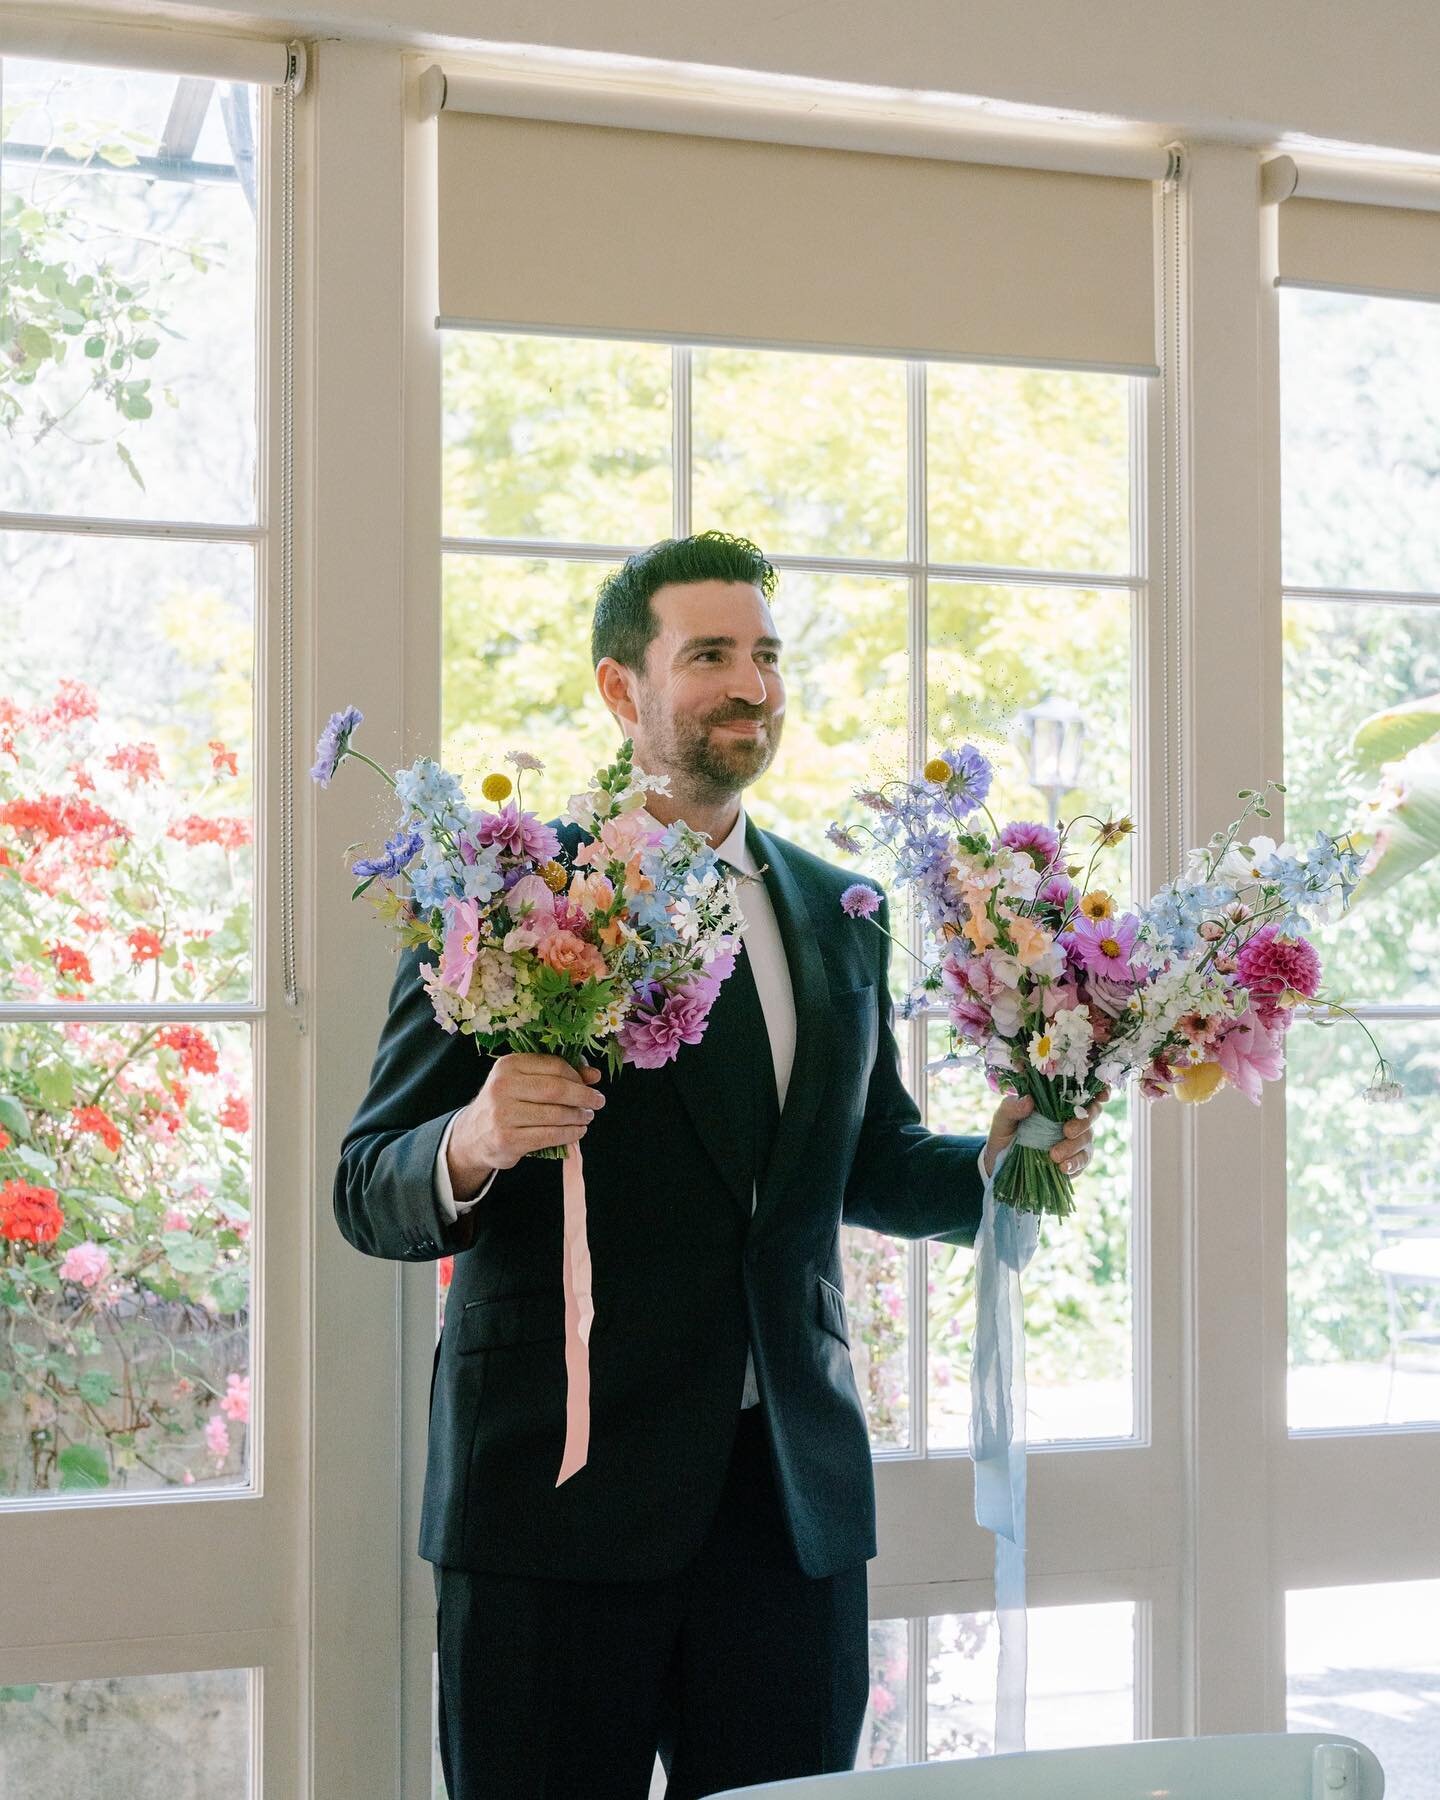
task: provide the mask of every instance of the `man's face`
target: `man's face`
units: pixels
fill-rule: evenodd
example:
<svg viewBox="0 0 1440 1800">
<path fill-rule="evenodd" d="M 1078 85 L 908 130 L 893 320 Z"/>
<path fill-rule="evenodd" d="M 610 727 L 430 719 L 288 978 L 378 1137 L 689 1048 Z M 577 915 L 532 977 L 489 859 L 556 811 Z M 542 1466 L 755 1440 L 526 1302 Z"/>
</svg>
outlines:
<svg viewBox="0 0 1440 1800">
<path fill-rule="evenodd" d="M 649 646 L 644 673 L 634 679 L 636 759 L 645 770 L 670 775 L 675 786 L 706 802 L 722 801 L 755 781 L 772 762 L 781 740 L 786 694 L 779 667 L 781 645 L 768 607 L 758 586 L 711 580 L 662 587 L 651 599 L 660 630 Z"/>
</svg>

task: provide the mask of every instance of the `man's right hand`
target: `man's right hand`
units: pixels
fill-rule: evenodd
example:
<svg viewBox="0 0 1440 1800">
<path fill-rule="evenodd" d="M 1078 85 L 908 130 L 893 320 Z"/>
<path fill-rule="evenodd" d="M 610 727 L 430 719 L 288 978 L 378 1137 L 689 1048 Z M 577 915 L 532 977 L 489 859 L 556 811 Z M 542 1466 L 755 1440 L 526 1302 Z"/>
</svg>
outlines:
<svg viewBox="0 0 1440 1800">
<path fill-rule="evenodd" d="M 455 1197 L 462 1201 L 474 1197 L 494 1170 L 513 1167 L 529 1151 L 578 1142 L 606 1096 L 594 1090 L 602 1071 L 587 1064 L 578 1072 L 561 1056 L 517 1052 L 497 1058 L 476 1097 L 457 1115 L 446 1150 L 447 1164 Z"/>
</svg>

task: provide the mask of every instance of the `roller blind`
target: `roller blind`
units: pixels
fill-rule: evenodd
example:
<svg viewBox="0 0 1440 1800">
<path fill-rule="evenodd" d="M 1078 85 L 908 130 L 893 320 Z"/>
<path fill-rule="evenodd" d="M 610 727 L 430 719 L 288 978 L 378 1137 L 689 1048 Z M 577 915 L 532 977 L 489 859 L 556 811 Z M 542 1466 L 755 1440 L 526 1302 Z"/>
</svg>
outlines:
<svg viewBox="0 0 1440 1800">
<path fill-rule="evenodd" d="M 1279 211 L 1279 261 L 1281 282 L 1440 299 L 1440 212 L 1316 199 L 1286 199 Z"/>
<path fill-rule="evenodd" d="M 1082 365 L 1155 373 L 1152 181 L 1136 179 L 458 111 L 439 113 L 439 303 L 442 323 L 631 336 L 687 342 L 735 341 L 813 349 Z"/>
</svg>

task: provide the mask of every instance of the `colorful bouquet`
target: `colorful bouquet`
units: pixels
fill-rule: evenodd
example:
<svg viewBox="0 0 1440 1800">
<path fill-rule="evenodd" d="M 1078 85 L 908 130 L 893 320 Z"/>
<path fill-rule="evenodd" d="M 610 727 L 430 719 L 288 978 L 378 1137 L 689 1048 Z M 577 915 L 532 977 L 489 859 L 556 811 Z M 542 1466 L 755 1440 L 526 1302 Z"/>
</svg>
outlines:
<svg viewBox="0 0 1440 1800">
<path fill-rule="evenodd" d="M 626 1063 L 653 1070 L 701 1039 L 722 982 L 731 973 L 741 941 L 734 878 L 722 876 L 713 847 L 681 819 L 664 826 L 645 809 L 647 794 L 668 792 L 668 780 L 635 767 L 630 739 L 583 793 L 572 796 L 564 816 L 590 837 L 566 862 L 556 833 L 521 805 L 522 775 L 544 769 L 539 759 L 524 751 L 507 752 L 517 778 L 492 772 L 480 791 L 496 810 L 471 809 L 458 779 L 426 757 L 391 775 L 350 742 L 364 715 L 352 707 L 332 715 L 319 742 L 312 778 L 325 787 L 347 756 L 363 762 L 385 779 L 400 801 L 400 816 L 380 855 L 355 860 L 353 900 L 379 883 L 374 903 L 406 945 L 427 945 L 439 962 L 421 962 L 420 976 L 441 1029 L 472 1036 L 480 1053 L 532 1052 L 562 1056 L 578 1069 L 590 1054 L 603 1055 L 613 1078 Z M 579 1143 L 528 1152 L 529 1156 L 564 1159 L 568 1428 L 558 1484 L 585 1463 L 588 1443 L 588 1336 L 593 1313 Z"/>
<path fill-rule="evenodd" d="M 1299 1007 L 1330 1021 L 1349 1011 L 1321 993 L 1321 960 L 1302 929 L 1346 909 L 1358 877 L 1360 853 L 1320 831 L 1304 851 L 1246 831 L 1250 817 L 1269 818 L 1266 791 L 1242 789 L 1240 818 L 1188 856 L 1185 870 L 1143 906 L 1126 911 L 1092 881 L 1099 851 L 1125 841 L 1133 822 L 1083 815 L 1058 829 L 1025 821 L 998 826 L 985 804 L 993 776 L 989 763 L 971 744 L 927 761 L 921 777 L 856 791 L 874 822 L 858 829 L 831 825 L 830 840 L 854 854 L 868 837 L 895 860 L 898 882 L 917 892 L 934 952 L 900 1011 L 908 1018 L 943 994 L 950 1021 L 952 1060 L 978 1062 L 994 1090 L 1033 1096 L 1034 1108 L 995 1176 L 995 1197 L 1022 1212 L 1064 1216 L 1073 1210 L 1072 1183 L 1048 1153 L 1067 1116 L 1082 1116 L 1088 1102 L 1135 1074 L 1143 1095 L 1202 1103 L 1227 1084 L 1258 1104 L 1262 1083 L 1283 1073 L 1285 1035 Z M 881 905 L 876 888 L 857 882 L 841 899 L 851 916 L 871 916 Z M 1366 1098 L 1393 1100 L 1401 1093 L 1376 1045 L 1378 1068 Z M 1076 858 L 1067 840 L 1085 819 L 1096 828 L 1088 864 Z"/>
</svg>

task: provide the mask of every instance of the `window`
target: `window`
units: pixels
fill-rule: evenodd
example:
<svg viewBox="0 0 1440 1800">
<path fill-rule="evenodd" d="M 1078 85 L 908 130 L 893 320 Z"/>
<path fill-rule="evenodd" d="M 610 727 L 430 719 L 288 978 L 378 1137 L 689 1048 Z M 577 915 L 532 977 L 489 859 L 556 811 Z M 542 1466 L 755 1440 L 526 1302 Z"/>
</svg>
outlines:
<svg viewBox="0 0 1440 1800">
<path fill-rule="evenodd" d="M 1374 1054 L 1352 1023 L 1293 1034 L 1288 1079 L 1290 1365 L 1289 1420 L 1296 1431 L 1440 1421 L 1440 1191 L 1433 1158 L 1440 1115 L 1440 839 L 1434 824 L 1434 745 L 1440 735 L 1440 308 L 1424 303 L 1293 288 L 1282 298 L 1287 833 L 1302 841 L 1326 820 L 1351 823 L 1366 846 L 1386 824 L 1374 803 L 1386 785 L 1409 795 L 1388 827 L 1405 836 L 1405 873 L 1316 936 L 1329 981 L 1375 1031 L 1406 1094 L 1400 1108 L 1363 1104 Z M 1412 708 L 1414 731 L 1370 750 L 1364 723 L 1385 711 Z"/>
<path fill-rule="evenodd" d="M 614 726 L 594 692 L 588 628 L 597 584 L 630 551 L 665 536 L 715 527 L 754 538 L 781 572 L 775 596 L 789 696 L 785 741 L 773 767 L 747 798 L 759 823 L 837 861 L 824 831 L 848 811 L 853 787 L 906 769 L 917 745 L 970 738 L 996 759 L 998 814 L 1042 818 L 1131 810 L 1131 667 L 1140 576 L 1131 503 L 1140 382 L 1119 375 L 729 348 L 706 348 L 463 330 L 444 333 L 443 739 L 446 763 L 472 782 L 510 745 L 540 746 L 549 767 L 526 797 L 545 818 L 558 815 L 577 780 L 614 751 Z M 1132 1159 L 1124 1111 L 1110 1109 L 1086 1208 L 1048 1232 L 1029 1290 L 1031 1441 L 1130 1437 L 1134 1427 L 1130 1236 Z M 915 1454 L 964 1446 L 971 1294 L 969 1253 L 845 1230 L 856 1369 L 876 1450 Z M 945 1025 L 922 1018 L 897 1024 L 911 1089 L 937 1129 L 976 1130 L 992 1108 L 983 1082 L 944 1071 Z M 1080 767 L 1068 789 L 1038 790 L 1025 756 L 1026 709 L 1048 701 L 1072 707 L 1084 731 Z M 1110 852 L 1100 876 L 1121 898 L 1130 892 L 1129 863 Z M 897 999 L 908 984 L 899 956 L 892 967 Z"/>
<path fill-rule="evenodd" d="M 256 1008 L 254 934 L 256 550 L 256 90 L 182 78 L 8 60 L 2 183 L 8 357 L 0 398 L 0 578 L 7 644 L 0 733 L 0 1038 L 0 1162 L 5 1192 L 0 1307 L 7 1345 L 0 1376 L 0 1493 L 9 1498 L 243 1486 L 249 1481 L 251 1136 Z"/>
</svg>

